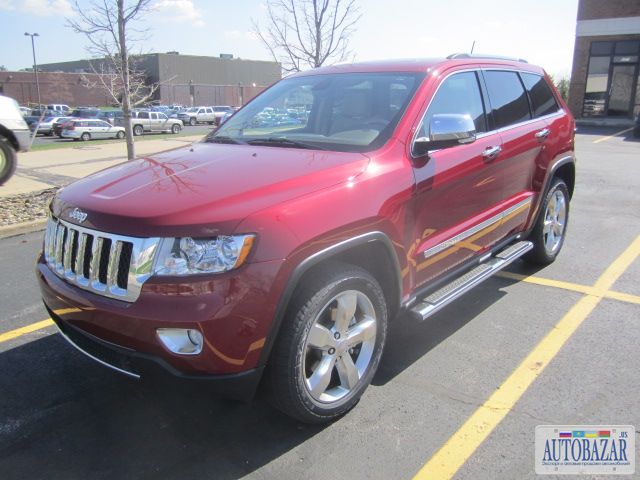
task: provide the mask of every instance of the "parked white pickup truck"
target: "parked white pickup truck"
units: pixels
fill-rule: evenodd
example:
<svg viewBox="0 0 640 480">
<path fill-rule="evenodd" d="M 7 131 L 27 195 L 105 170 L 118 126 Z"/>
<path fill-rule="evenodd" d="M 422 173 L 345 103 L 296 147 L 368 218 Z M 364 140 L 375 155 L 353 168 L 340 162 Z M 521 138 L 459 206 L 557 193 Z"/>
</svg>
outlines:
<svg viewBox="0 0 640 480">
<path fill-rule="evenodd" d="M 183 112 L 178 114 L 178 118 L 186 125 L 187 124 L 193 126 L 199 123 L 205 123 L 214 124 L 216 120 L 216 116 L 213 107 L 198 106 L 200 107 L 192 107 Z"/>
<path fill-rule="evenodd" d="M 183 122 L 178 119 L 168 118 L 165 114 L 160 112 L 134 111 L 132 114 L 132 120 L 133 133 L 137 136 L 142 135 L 146 132 L 163 132 L 176 134 L 180 132 L 183 126 Z"/>
</svg>

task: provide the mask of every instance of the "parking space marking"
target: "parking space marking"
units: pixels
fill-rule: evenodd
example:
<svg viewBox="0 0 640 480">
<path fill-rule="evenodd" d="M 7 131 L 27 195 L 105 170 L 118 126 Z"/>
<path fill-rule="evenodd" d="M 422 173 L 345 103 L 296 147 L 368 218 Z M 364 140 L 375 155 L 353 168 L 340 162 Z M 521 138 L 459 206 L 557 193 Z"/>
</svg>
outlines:
<svg viewBox="0 0 640 480">
<path fill-rule="evenodd" d="M 16 338 L 26 334 L 31 333 L 44 328 L 54 325 L 54 322 L 50 318 L 45 320 L 38 322 L 22 327 L 0 334 L 0 343 L 2 343 Z"/>
<path fill-rule="evenodd" d="M 415 475 L 414 480 L 437 479 L 451 479 L 456 473 L 501 422 L 531 385 L 598 304 L 603 296 L 586 293 L 571 308 L 547 335 L 542 339 L 499 387 L 464 423 L 427 462 Z M 606 269 L 592 287 L 598 291 L 607 291 L 640 254 L 640 236 L 638 236 L 624 252 Z"/>
<path fill-rule="evenodd" d="M 568 282 L 549 279 L 533 276 L 529 276 L 506 271 L 496 272 L 496 276 L 507 279 L 511 279 L 528 283 L 573 291 L 575 292 L 613 299 L 629 303 L 640 304 L 640 296 L 609 290 L 596 289 L 595 287 Z"/>
<path fill-rule="evenodd" d="M 636 127 L 632 127 L 625 129 L 608 136 L 602 137 L 598 139 L 593 141 L 594 144 L 600 143 L 610 139 L 628 132 L 634 129 Z"/>
</svg>

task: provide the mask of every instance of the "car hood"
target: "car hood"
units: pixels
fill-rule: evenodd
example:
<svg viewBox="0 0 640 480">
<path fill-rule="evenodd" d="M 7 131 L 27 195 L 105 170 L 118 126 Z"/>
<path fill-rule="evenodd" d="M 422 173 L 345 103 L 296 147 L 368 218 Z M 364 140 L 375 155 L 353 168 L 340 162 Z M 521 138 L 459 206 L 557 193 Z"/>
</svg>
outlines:
<svg viewBox="0 0 640 480">
<path fill-rule="evenodd" d="M 87 214 L 82 226 L 113 233 L 143 237 L 188 235 L 201 236 L 233 232 L 238 223 L 251 214 L 279 203 L 345 182 L 362 172 L 369 162 L 369 158 L 361 153 L 346 153 L 274 147 L 198 143 L 191 146 L 123 163 L 94 174 L 67 186 L 58 192 L 52 205 L 53 215 L 76 224 L 69 215 L 77 208 Z"/>
</svg>

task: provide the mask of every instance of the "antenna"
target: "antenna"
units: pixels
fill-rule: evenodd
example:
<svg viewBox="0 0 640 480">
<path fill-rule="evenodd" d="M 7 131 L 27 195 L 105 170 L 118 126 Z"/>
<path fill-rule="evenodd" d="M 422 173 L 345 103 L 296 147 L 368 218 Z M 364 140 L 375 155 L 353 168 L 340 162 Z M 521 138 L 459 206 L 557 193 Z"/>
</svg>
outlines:
<svg viewBox="0 0 640 480">
<path fill-rule="evenodd" d="M 470 54 L 473 54 L 474 49 L 476 41 L 474 39 L 472 45 L 471 49 Z"/>
</svg>

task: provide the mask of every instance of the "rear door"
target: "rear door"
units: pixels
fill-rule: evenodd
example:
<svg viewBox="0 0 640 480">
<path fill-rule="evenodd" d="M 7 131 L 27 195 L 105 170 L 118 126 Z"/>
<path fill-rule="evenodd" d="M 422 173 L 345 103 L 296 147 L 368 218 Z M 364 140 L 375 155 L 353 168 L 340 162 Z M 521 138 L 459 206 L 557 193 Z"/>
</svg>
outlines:
<svg viewBox="0 0 640 480">
<path fill-rule="evenodd" d="M 418 286 L 442 275 L 490 247 L 498 240 L 497 227 L 501 221 L 502 179 L 498 157 L 488 153 L 498 151 L 502 147 L 499 133 L 490 132 L 480 74 L 473 70 L 453 73 L 443 79 L 438 87 L 419 125 L 415 138 L 428 136 L 431 118 L 436 114 L 468 114 L 474 121 L 478 138 L 474 142 L 432 152 L 426 158 L 413 160 L 416 186 L 413 209 L 414 222 L 413 243 L 409 248 L 408 259 L 413 268 L 414 283 Z"/>
<path fill-rule="evenodd" d="M 483 74 L 491 106 L 493 129 L 499 132 L 502 140 L 502 148 L 500 165 L 504 176 L 502 200 L 503 219 L 497 231 L 503 237 L 523 228 L 533 203 L 533 194 L 531 187 L 535 166 L 543 152 L 545 130 L 547 126 L 542 118 L 533 118 L 527 92 L 518 71 L 507 69 L 484 69 Z"/>
</svg>

